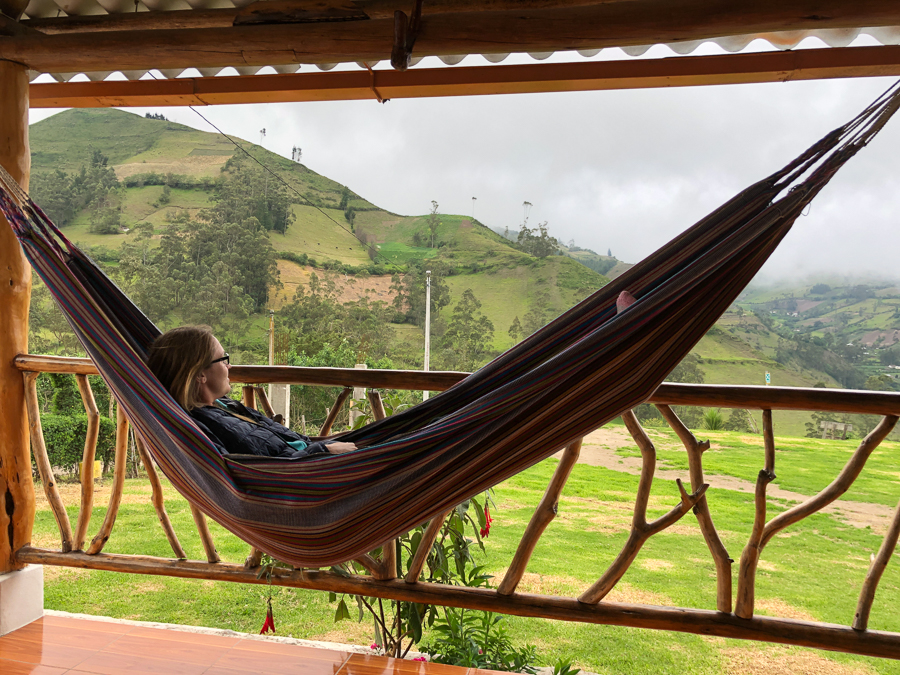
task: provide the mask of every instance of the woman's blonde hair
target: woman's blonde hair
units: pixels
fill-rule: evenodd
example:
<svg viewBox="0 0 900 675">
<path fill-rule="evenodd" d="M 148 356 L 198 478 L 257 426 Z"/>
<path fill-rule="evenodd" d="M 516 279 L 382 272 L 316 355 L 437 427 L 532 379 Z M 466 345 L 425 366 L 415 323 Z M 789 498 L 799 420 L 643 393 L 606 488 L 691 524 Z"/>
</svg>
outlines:
<svg viewBox="0 0 900 675">
<path fill-rule="evenodd" d="M 203 405 L 199 398 L 198 375 L 209 366 L 214 356 L 215 339 L 209 326 L 183 326 L 171 330 L 158 337 L 151 346 L 148 357 L 148 366 L 173 397 L 184 409 L 189 411 Z"/>
</svg>

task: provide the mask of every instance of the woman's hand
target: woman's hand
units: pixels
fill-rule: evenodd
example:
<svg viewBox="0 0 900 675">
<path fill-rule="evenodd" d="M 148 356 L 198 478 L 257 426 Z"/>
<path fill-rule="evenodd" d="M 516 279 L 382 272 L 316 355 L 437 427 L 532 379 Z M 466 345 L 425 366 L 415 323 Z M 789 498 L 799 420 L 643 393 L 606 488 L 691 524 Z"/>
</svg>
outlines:
<svg viewBox="0 0 900 675">
<path fill-rule="evenodd" d="M 327 451 L 331 454 L 341 454 L 353 451 L 357 449 L 356 445 L 354 443 L 344 442 L 334 442 L 326 445 Z"/>
</svg>

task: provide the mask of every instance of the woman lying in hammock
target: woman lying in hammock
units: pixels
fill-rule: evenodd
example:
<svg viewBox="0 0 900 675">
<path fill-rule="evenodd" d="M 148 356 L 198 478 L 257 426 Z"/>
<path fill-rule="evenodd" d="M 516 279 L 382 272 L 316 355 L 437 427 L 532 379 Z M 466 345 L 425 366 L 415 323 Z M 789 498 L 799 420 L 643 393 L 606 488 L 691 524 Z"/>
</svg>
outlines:
<svg viewBox="0 0 900 675">
<path fill-rule="evenodd" d="M 230 366 L 229 356 L 207 326 L 185 326 L 168 331 L 155 340 L 149 352 L 148 365 L 176 401 L 187 411 L 222 454 L 248 454 L 276 457 L 301 458 L 326 454 L 338 454 L 355 450 L 354 443 L 316 441 L 299 434 L 268 418 L 257 411 L 227 397 L 231 389 L 229 376 Z"/>
</svg>

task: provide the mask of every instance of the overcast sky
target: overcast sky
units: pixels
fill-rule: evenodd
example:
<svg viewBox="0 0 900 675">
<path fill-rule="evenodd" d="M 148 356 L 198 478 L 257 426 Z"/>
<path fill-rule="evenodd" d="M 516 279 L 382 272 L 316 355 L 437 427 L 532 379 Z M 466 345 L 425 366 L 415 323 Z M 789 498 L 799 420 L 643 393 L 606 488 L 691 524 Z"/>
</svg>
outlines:
<svg viewBox="0 0 900 675">
<path fill-rule="evenodd" d="M 547 221 L 551 235 L 629 262 L 637 261 L 746 186 L 777 169 L 830 130 L 853 117 L 894 81 L 889 78 L 645 90 L 406 100 L 256 105 L 207 107 L 200 110 L 225 132 L 256 143 L 265 127 L 264 147 L 289 157 L 294 144 L 302 148 L 304 165 L 342 183 L 380 207 L 405 215 L 425 214 L 435 199 L 443 213 L 472 214 L 474 202 L 475 216 L 489 227 L 518 229 L 523 221 L 523 201 L 531 202 L 529 225 Z M 900 279 L 900 119 L 894 119 L 865 151 L 852 160 L 813 203 L 761 274 L 766 280 L 838 273 Z M 154 109 L 168 118 L 202 130 L 213 130 L 189 108 Z M 647 56 L 671 56 L 666 48 L 656 46 Z M 34 111 L 32 121 L 47 117 L 48 111 Z M 704 53 L 720 53 L 717 47 L 709 46 Z M 472 56 L 463 65 L 478 64 Z"/>
</svg>

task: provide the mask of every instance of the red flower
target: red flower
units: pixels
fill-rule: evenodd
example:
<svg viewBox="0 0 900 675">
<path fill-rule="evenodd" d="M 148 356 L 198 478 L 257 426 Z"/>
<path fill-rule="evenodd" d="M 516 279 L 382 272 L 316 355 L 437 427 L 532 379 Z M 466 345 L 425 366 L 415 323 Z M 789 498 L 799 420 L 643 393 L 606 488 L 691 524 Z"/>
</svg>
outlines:
<svg viewBox="0 0 900 675">
<path fill-rule="evenodd" d="M 271 602 L 271 598 L 267 598 L 267 609 L 266 618 L 262 628 L 259 634 L 264 634 L 270 631 L 274 634 L 276 632 L 275 627 L 273 614 Z"/>
<path fill-rule="evenodd" d="M 484 509 L 485 523 L 486 521 L 485 527 L 480 529 L 480 534 L 482 538 L 486 537 L 489 535 L 491 524 L 493 520 L 490 515 L 488 505 L 486 504 Z"/>
<path fill-rule="evenodd" d="M 418 657 L 416 657 L 411 660 L 416 661 L 424 662 L 427 660 L 426 657 L 422 656 Z"/>
</svg>

